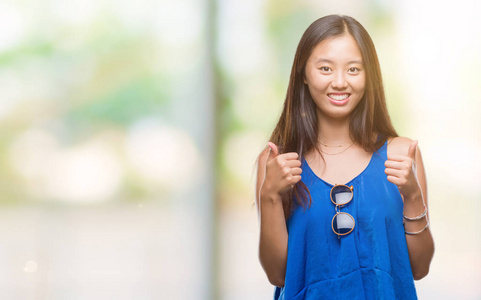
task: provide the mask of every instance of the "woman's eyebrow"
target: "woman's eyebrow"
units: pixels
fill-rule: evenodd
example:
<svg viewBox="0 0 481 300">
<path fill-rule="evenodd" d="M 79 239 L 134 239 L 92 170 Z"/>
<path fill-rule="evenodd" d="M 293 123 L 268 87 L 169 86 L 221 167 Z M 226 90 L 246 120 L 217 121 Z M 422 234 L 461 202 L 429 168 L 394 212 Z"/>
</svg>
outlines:
<svg viewBox="0 0 481 300">
<path fill-rule="evenodd" d="M 330 63 L 334 63 L 330 60 L 325 58 L 322 58 L 322 57 L 316 61 L 316 63 L 323 62 Z"/>
<path fill-rule="evenodd" d="M 335 63 L 331 60 L 326 58 L 321 58 L 323 57 L 319 58 L 316 62 L 317 63 L 323 62 L 328 63 L 334 64 Z M 351 60 L 353 61 L 349 61 L 348 64 L 362 64 L 362 60 Z"/>
</svg>

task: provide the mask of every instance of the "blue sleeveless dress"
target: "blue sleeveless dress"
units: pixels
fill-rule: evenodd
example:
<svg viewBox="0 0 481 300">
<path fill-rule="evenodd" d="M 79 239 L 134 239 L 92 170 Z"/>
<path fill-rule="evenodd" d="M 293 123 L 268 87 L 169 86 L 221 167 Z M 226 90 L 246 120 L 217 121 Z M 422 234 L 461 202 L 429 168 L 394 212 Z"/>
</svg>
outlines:
<svg viewBox="0 0 481 300">
<path fill-rule="evenodd" d="M 333 185 L 319 178 L 310 168 L 306 161 L 302 159 L 302 180 L 309 188 L 312 198 L 311 208 L 305 209 L 299 206 L 287 220 L 288 238 L 288 249 L 285 284 L 283 288 L 275 287 L 274 300 L 325 299 L 395 299 L 408 300 L 417 298 L 407 247 L 403 224 L 403 202 L 397 186 L 389 182 L 386 177 L 384 164 L 387 158 L 387 141 L 378 151 L 373 154 L 367 167 L 355 178 L 345 184 L 353 187 L 354 198 L 340 210 L 351 214 L 355 220 L 355 229 L 349 234 L 338 238 L 331 229 L 331 222 L 335 212 L 335 206 L 330 199 L 330 191 Z"/>
</svg>

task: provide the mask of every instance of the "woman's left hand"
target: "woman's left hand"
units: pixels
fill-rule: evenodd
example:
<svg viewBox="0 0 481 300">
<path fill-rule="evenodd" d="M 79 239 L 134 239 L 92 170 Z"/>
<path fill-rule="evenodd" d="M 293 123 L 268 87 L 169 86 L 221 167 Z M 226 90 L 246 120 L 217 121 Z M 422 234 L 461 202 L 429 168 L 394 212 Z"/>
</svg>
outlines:
<svg viewBox="0 0 481 300">
<path fill-rule="evenodd" d="M 416 163 L 415 158 L 418 141 L 413 141 L 410 145 L 407 156 L 401 155 L 389 155 L 385 163 L 385 172 L 387 176 L 388 181 L 394 183 L 398 188 L 404 199 L 414 196 L 421 192 L 420 186 L 417 178 Z"/>
</svg>

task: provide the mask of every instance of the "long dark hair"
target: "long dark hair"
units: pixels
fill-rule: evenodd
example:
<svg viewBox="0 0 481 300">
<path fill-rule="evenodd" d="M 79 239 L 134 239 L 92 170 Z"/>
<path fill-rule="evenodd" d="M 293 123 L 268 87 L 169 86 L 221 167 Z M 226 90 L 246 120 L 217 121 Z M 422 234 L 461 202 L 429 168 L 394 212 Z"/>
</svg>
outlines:
<svg viewBox="0 0 481 300">
<path fill-rule="evenodd" d="M 350 136 L 352 140 L 366 151 L 373 152 L 378 150 L 385 142 L 388 137 L 398 136 L 391 122 L 387 109 L 380 67 L 375 48 L 370 36 L 362 25 L 351 17 L 339 15 L 330 15 L 321 18 L 312 23 L 304 33 L 297 48 L 290 76 L 289 83 L 282 113 L 276 126 L 269 140 L 278 146 L 281 153 L 292 152 L 298 152 L 300 161 L 305 154 L 314 149 L 322 156 L 318 144 L 318 117 L 316 113 L 316 106 L 304 81 L 306 63 L 314 47 L 327 38 L 348 34 L 354 38 L 360 49 L 366 74 L 365 91 L 363 97 L 351 114 L 350 127 Z M 312 201 L 309 190 L 303 182 L 299 181 L 292 190 L 282 195 L 286 219 L 297 205 L 309 207 Z M 373 137 L 374 133 L 378 133 L 379 138 L 375 141 Z"/>
</svg>

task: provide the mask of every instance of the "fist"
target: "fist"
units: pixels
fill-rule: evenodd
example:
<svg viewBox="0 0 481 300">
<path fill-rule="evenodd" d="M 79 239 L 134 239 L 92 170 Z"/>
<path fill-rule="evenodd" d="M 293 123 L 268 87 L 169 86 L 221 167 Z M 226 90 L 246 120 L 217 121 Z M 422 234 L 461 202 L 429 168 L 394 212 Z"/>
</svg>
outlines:
<svg viewBox="0 0 481 300">
<path fill-rule="evenodd" d="M 385 163 L 385 172 L 387 176 L 387 180 L 393 183 L 398 187 L 400 192 L 404 198 L 409 197 L 419 191 L 420 189 L 419 183 L 417 178 L 416 163 L 415 159 L 416 149 L 418 141 L 413 141 L 410 146 L 408 151 L 407 156 L 403 155 L 389 155 Z"/>
<path fill-rule="evenodd" d="M 266 165 L 266 174 L 263 187 L 264 193 L 271 194 L 280 194 L 294 187 L 295 184 L 301 180 L 302 169 L 300 167 L 301 163 L 298 159 L 299 155 L 294 152 L 285 153 L 279 155 L 277 146 L 273 143 L 269 142 L 268 145 L 270 150 Z"/>
</svg>

